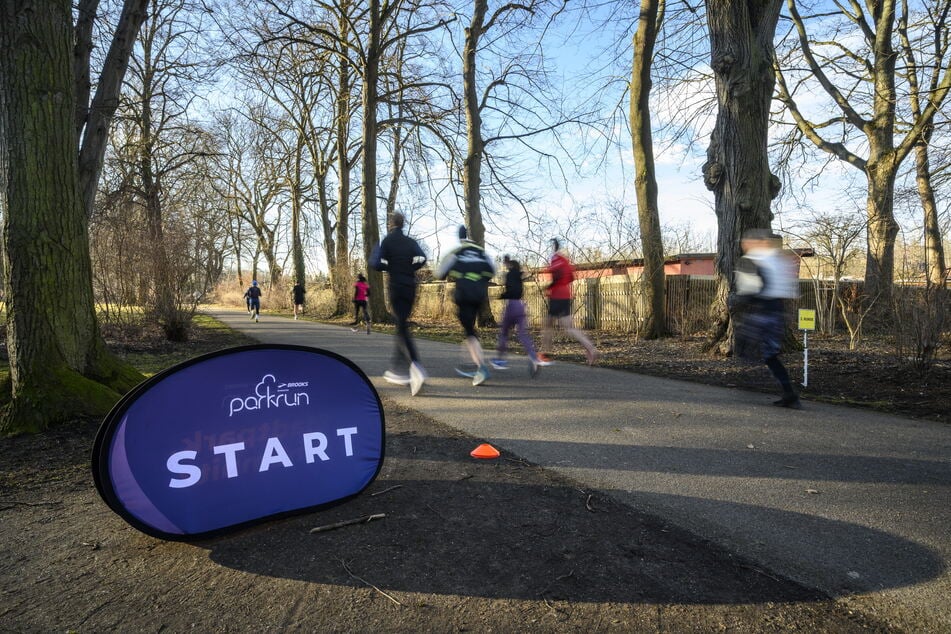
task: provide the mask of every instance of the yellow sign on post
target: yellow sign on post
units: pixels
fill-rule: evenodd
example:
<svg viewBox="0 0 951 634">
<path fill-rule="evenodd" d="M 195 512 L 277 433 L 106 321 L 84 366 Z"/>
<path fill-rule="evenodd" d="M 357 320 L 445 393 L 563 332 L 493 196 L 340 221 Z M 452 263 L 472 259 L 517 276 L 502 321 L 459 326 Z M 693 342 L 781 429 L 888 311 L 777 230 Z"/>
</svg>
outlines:
<svg viewBox="0 0 951 634">
<path fill-rule="evenodd" d="M 809 309 L 799 309 L 798 314 L 798 329 L 802 330 L 813 331 L 815 330 L 816 311 Z"/>
</svg>

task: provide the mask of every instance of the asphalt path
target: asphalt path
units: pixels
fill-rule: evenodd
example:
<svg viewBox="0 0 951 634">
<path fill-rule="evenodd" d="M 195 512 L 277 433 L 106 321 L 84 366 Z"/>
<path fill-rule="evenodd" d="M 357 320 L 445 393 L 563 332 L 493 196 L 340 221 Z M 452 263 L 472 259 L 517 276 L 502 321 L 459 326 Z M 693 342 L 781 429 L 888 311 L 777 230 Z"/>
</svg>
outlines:
<svg viewBox="0 0 951 634">
<path fill-rule="evenodd" d="M 216 318 L 261 342 L 314 346 L 342 354 L 363 369 L 383 396 L 468 433 L 502 451 L 560 473 L 642 511 L 654 514 L 754 561 L 764 569 L 822 591 L 854 608 L 909 631 L 951 631 L 951 426 L 808 401 L 800 411 L 772 407 L 773 396 L 558 362 L 531 379 L 525 357 L 512 357 L 509 371 L 494 371 L 488 382 L 476 388 L 453 371 L 462 358 L 461 345 L 416 339 L 421 358 L 430 378 L 419 395 L 381 380 L 395 344 L 392 335 L 354 333 L 348 328 L 264 315 L 256 324 L 243 311 L 208 311 Z"/>
</svg>

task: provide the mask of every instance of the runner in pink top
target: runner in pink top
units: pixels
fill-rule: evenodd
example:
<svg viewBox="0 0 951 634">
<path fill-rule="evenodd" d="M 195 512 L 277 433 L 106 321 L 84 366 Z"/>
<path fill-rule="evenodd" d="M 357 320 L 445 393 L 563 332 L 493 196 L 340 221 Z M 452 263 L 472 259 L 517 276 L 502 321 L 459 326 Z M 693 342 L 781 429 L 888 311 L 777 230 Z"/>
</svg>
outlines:
<svg viewBox="0 0 951 634">
<path fill-rule="evenodd" d="M 366 331 L 368 335 L 371 333 L 371 323 L 367 308 L 367 300 L 370 292 L 370 288 L 365 277 L 362 273 L 357 275 L 357 280 L 354 284 L 354 296 L 353 301 L 355 309 L 355 313 L 354 320 L 351 325 L 354 326 L 351 331 L 357 332 L 361 312 L 366 325 Z"/>
</svg>

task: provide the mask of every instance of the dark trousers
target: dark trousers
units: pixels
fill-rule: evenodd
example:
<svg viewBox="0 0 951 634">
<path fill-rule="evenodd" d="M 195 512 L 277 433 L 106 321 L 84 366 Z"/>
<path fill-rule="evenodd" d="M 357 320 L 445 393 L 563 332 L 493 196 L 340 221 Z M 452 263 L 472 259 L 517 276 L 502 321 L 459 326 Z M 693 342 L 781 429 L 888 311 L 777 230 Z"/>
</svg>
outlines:
<svg viewBox="0 0 951 634">
<path fill-rule="evenodd" d="M 397 336 L 395 349 L 392 360 L 392 370 L 403 373 L 407 372 L 411 362 L 418 362 L 418 353 L 411 335 L 408 324 L 415 300 L 415 288 L 411 292 L 391 290 L 390 300 L 391 306 L 396 323 Z"/>
<path fill-rule="evenodd" d="M 368 326 L 370 323 L 370 318 L 368 312 L 366 300 L 353 300 L 354 307 L 355 311 L 354 316 L 354 324 L 359 323 L 361 312 L 364 320 Z"/>
</svg>

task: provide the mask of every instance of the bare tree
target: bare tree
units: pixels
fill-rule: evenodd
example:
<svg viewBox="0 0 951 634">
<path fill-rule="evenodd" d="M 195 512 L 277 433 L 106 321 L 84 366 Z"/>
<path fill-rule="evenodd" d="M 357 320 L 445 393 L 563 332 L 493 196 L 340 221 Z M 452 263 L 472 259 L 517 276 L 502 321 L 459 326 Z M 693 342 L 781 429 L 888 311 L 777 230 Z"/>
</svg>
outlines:
<svg viewBox="0 0 951 634">
<path fill-rule="evenodd" d="M 209 135 L 189 122 L 188 112 L 198 86 L 202 85 L 208 74 L 194 52 L 202 31 L 202 12 L 185 0 L 150 0 L 149 15 L 144 23 L 139 44 L 132 56 L 124 95 L 117 117 L 130 124 L 123 129 L 129 133 L 120 137 L 116 156 L 129 162 L 133 176 L 127 183 L 128 191 L 143 212 L 147 238 L 142 243 L 149 256 L 148 275 L 143 276 L 149 291 L 143 302 L 170 340 L 181 341 L 187 339 L 195 306 L 193 290 L 182 287 L 188 275 L 180 244 L 186 237 L 168 228 L 173 206 L 181 215 L 180 198 L 174 195 L 173 182 L 186 175 L 196 176 L 191 164 L 206 161 L 211 151 Z"/>
<path fill-rule="evenodd" d="M 276 110 L 282 113 L 283 126 L 274 128 L 276 141 L 283 147 L 286 181 L 291 209 L 291 256 L 295 278 L 303 284 L 306 278 L 303 229 L 308 219 L 305 213 L 314 202 L 317 207 L 318 225 L 321 229 L 323 253 L 334 287 L 349 287 L 348 254 L 343 259 L 344 267 L 338 267 L 338 223 L 348 224 L 349 201 L 333 211 L 330 190 L 333 167 L 341 168 L 335 152 L 342 147 L 344 152 L 343 173 L 337 175 L 340 182 L 349 183 L 350 164 L 346 161 L 348 152 L 346 118 L 342 131 L 334 120 L 336 104 L 341 100 L 348 104 L 350 96 L 335 93 L 338 85 L 333 76 L 337 59 L 326 51 L 300 41 L 285 41 L 271 32 L 272 24 L 260 20 L 253 29 L 255 40 L 246 43 L 241 40 L 235 44 L 238 54 L 234 65 L 251 88 L 264 94 Z M 335 128 L 344 136 L 344 143 L 339 143 L 335 137 Z M 344 246 L 350 242 L 346 229 L 343 233 Z M 340 307 L 350 304 L 337 301 Z M 349 198 L 349 185 L 345 194 Z"/>
<path fill-rule="evenodd" d="M 909 84 L 908 98 L 913 122 L 922 118 L 921 96 L 935 93 L 939 90 L 940 72 L 942 65 L 947 63 L 948 49 L 951 40 L 948 36 L 948 21 L 951 2 L 945 1 L 926 8 L 925 18 L 929 23 L 924 41 L 913 41 L 907 0 L 902 0 L 902 11 L 898 27 L 902 51 L 906 67 L 905 77 Z M 915 145 L 916 184 L 923 213 L 923 222 L 926 280 L 928 285 L 944 285 L 946 273 L 945 258 L 936 197 L 932 180 L 930 149 L 935 130 L 934 121 L 928 121 Z M 918 51 L 930 51 L 926 64 L 922 65 L 918 60 Z M 927 88 L 922 89 L 919 85 L 919 72 L 926 73 Z"/>
<path fill-rule="evenodd" d="M 223 194 L 229 203 L 229 211 L 238 216 L 253 231 L 255 246 L 251 273 L 255 278 L 258 273 L 256 264 L 259 253 L 267 263 L 271 286 L 277 286 L 281 280 L 282 270 L 278 253 L 278 241 L 283 213 L 281 197 L 285 190 L 279 161 L 273 159 L 281 153 L 270 126 L 273 119 L 266 115 L 262 105 L 248 104 L 245 112 L 239 114 L 233 111 L 219 114 L 219 126 L 223 137 L 224 153 L 221 169 L 225 180 Z"/>
<path fill-rule="evenodd" d="M 866 212 L 868 232 L 865 280 L 868 296 L 886 298 L 880 305 L 887 306 L 894 277 L 894 248 L 899 228 L 893 210 L 896 175 L 903 161 L 925 134 L 951 87 L 951 70 L 945 61 L 932 69 L 937 75 L 930 92 L 920 95 L 924 104 L 916 117 L 903 126 L 898 112 L 897 63 L 900 58 L 895 49 L 895 31 L 900 21 L 907 19 L 897 13 L 895 0 L 882 0 L 867 4 L 868 11 L 856 0 L 839 6 L 839 11 L 802 15 L 796 0 L 787 0 L 786 4 L 794 33 L 789 49 L 800 56 L 806 66 L 795 78 L 790 71 L 798 66 L 789 59 L 774 64 L 779 96 L 800 133 L 822 151 L 831 154 L 862 172 L 867 180 Z M 815 83 L 826 93 L 837 111 L 833 117 L 816 121 L 799 105 L 798 94 Z M 867 154 L 863 157 L 858 149 L 848 148 L 854 136 L 858 136 Z M 851 34 L 858 35 L 859 47 L 849 48 Z M 825 31 L 821 35 L 809 32 L 820 27 Z M 907 17 L 907 4 L 901 6 Z"/>
<path fill-rule="evenodd" d="M 865 222 L 860 215 L 844 213 L 818 212 L 786 231 L 787 234 L 797 239 L 801 246 L 810 248 L 814 251 L 815 265 L 810 264 L 804 259 L 800 261 L 811 271 L 815 283 L 816 297 L 820 328 L 829 335 L 834 331 L 836 313 L 842 305 L 841 297 L 842 281 L 851 263 L 856 259 L 863 244 L 863 238 L 866 232 Z M 828 294 L 823 296 L 824 287 L 828 287 Z"/>
<path fill-rule="evenodd" d="M 328 13 L 346 21 L 346 28 L 330 27 L 324 22 L 311 21 L 305 16 L 294 14 L 293 10 L 269 0 L 269 4 L 288 23 L 281 29 L 275 29 L 283 40 L 304 42 L 339 56 L 345 55 L 348 61 L 341 65 L 341 80 L 344 70 L 353 69 L 361 78 L 361 128 L 362 150 L 360 166 L 361 184 L 362 240 L 365 261 L 369 261 L 372 250 L 381 239 L 377 204 L 378 192 L 378 146 L 381 127 L 378 110 L 382 103 L 380 92 L 380 76 L 385 58 L 405 41 L 419 39 L 446 26 L 448 19 L 439 15 L 447 14 L 439 0 L 369 0 L 365 3 L 354 3 L 349 0 L 328 0 L 318 4 Z M 386 314 L 383 295 L 375 292 L 370 298 L 370 308 L 374 315 Z M 372 269 L 366 272 L 372 288 L 382 288 L 382 274 Z M 410 86 L 423 85 L 427 82 L 413 82 Z M 415 125 L 425 125 L 420 121 L 414 121 Z M 411 87 L 401 86 L 400 91 Z"/>
<path fill-rule="evenodd" d="M 93 33 L 100 0 L 79 0 L 77 8 L 77 20 L 74 32 L 75 39 L 73 61 L 75 89 L 75 123 L 77 135 L 80 140 L 79 153 L 79 176 L 84 208 L 88 218 L 93 213 L 95 198 L 109 136 L 110 124 L 119 102 L 119 96 L 128 64 L 138 33 L 145 18 L 149 0 L 125 0 L 121 6 L 121 13 L 113 33 L 111 43 L 95 85 L 95 92 L 90 102 L 89 97 L 93 85 L 90 67 L 90 60 L 93 49 Z"/>
</svg>

